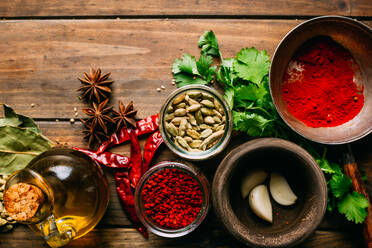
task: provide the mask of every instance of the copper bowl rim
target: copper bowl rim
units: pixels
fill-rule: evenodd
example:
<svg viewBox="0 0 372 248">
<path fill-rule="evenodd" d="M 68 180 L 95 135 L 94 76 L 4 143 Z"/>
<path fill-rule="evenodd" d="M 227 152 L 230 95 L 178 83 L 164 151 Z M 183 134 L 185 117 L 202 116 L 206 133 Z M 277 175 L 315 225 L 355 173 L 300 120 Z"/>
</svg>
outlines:
<svg viewBox="0 0 372 248">
<path fill-rule="evenodd" d="M 307 25 L 315 21 L 326 19 L 343 21 L 354 24 L 364 29 L 372 34 L 372 28 L 371 28 L 365 24 L 358 21 L 354 19 L 347 17 L 335 15 L 327 15 L 325 16 L 319 16 L 303 22 L 297 25 L 286 34 L 282 39 L 277 46 L 275 50 L 272 58 L 272 62 L 270 68 L 269 79 L 269 83 L 270 93 L 275 107 L 278 113 L 284 122 L 295 132 L 305 138 L 318 143 L 334 145 L 340 144 L 344 144 L 352 142 L 360 139 L 366 136 L 372 132 L 372 126 L 368 129 L 365 130 L 358 135 L 351 138 L 335 141 L 330 141 L 318 140 L 311 137 L 302 133 L 292 126 L 286 119 L 280 110 L 277 102 L 273 96 L 272 83 L 271 75 L 272 75 L 273 66 L 272 66 L 278 52 L 278 50 L 282 48 L 290 35 L 295 31 L 303 26 Z"/>
</svg>

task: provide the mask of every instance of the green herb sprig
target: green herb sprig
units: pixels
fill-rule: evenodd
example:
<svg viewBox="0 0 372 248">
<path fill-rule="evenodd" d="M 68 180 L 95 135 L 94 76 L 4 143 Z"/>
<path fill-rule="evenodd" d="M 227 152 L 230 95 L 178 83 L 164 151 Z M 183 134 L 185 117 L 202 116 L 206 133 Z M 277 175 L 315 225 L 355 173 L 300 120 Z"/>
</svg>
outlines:
<svg viewBox="0 0 372 248">
<path fill-rule="evenodd" d="M 201 49 L 199 61 L 189 54 L 184 54 L 182 59 L 176 59 L 172 67 L 173 75 L 178 87 L 190 84 L 208 84 L 218 81 L 225 89 L 224 97 L 232 110 L 234 129 L 255 137 L 275 137 L 290 140 L 298 144 L 308 151 L 316 160 L 326 177 L 329 195 L 327 209 L 331 212 L 337 210 L 350 221 L 361 224 L 367 216 L 368 200 L 361 194 L 351 189 L 351 180 L 344 172 L 340 165 L 329 161 L 326 156 L 326 146 L 311 142 L 298 135 L 289 128 L 279 116 L 272 101 L 269 89 L 268 77 L 270 66 L 270 57 L 266 51 L 260 51 L 253 47 L 241 49 L 233 58 L 224 59 L 220 50 L 215 34 L 211 31 L 206 31 L 199 39 L 198 45 Z M 212 66 L 212 56 L 221 60 L 219 67 Z"/>
</svg>

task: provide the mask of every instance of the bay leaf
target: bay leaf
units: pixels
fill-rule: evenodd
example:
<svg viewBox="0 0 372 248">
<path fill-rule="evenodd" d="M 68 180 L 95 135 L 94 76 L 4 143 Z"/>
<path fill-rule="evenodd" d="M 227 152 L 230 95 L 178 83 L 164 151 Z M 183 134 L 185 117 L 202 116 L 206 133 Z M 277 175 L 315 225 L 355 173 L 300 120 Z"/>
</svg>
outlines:
<svg viewBox="0 0 372 248">
<path fill-rule="evenodd" d="M 10 174 L 18 170 L 25 168 L 30 161 L 36 156 L 41 153 L 48 150 L 52 148 L 52 142 L 41 134 L 36 132 L 31 129 L 6 125 L 4 126 L 0 126 L 0 174 Z"/>
<path fill-rule="evenodd" d="M 34 120 L 32 118 L 18 114 L 16 114 L 14 110 L 12 108 L 5 104 L 3 104 L 4 112 L 4 116 L 5 118 L 0 119 L 0 126 L 4 126 L 7 125 L 17 127 L 21 127 L 32 130 L 33 131 L 37 133 L 41 133 L 41 132 Z"/>
</svg>

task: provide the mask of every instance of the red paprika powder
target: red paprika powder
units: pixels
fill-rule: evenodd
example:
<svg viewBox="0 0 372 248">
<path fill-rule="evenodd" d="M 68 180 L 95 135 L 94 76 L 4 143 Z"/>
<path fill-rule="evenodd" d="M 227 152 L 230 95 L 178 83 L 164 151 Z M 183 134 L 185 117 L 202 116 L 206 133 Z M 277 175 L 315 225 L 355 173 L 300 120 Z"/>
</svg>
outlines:
<svg viewBox="0 0 372 248">
<path fill-rule="evenodd" d="M 358 87 L 353 80 L 356 76 L 355 69 L 359 70 L 358 66 L 350 52 L 327 36 L 319 36 L 305 43 L 299 50 L 289 64 L 283 79 L 282 94 L 284 100 L 290 113 L 310 127 L 331 127 L 340 125 L 354 118 L 361 110 L 364 104 L 363 87 Z"/>
<path fill-rule="evenodd" d="M 168 229 L 179 229 L 187 226 L 193 222 L 196 219 L 202 208 L 203 202 L 203 194 L 200 186 L 197 180 L 188 173 L 182 170 L 173 168 L 167 168 L 154 173 L 145 183 L 141 192 L 144 210 L 145 215 L 160 227 Z"/>
</svg>

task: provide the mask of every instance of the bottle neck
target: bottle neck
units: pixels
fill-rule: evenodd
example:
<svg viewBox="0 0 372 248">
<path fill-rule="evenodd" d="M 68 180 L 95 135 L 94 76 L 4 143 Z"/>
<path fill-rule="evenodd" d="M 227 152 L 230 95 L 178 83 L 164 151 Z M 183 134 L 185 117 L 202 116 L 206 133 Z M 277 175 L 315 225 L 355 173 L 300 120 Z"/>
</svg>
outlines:
<svg viewBox="0 0 372 248">
<path fill-rule="evenodd" d="M 44 239 L 49 246 L 54 248 L 56 247 L 60 247 L 64 246 L 70 242 L 76 235 L 76 232 L 74 228 L 69 225 L 65 224 L 57 228 L 57 224 L 54 215 L 50 215 L 50 216 L 45 219 L 45 220 L 38 224 Z"/>
</svg>

